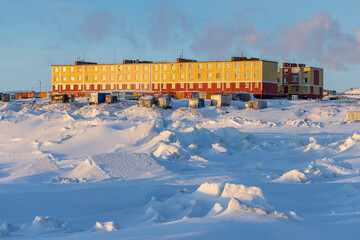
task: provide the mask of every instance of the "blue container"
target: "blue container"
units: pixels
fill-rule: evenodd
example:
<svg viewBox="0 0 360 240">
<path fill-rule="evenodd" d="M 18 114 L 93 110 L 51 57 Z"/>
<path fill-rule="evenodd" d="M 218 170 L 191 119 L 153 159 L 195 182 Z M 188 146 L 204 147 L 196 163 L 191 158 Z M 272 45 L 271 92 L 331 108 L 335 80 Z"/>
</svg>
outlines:
<svg viewBox="0 0 360 240">
<path fill-rule="evenodd" d="M 106 95 L 109 95 L 106 93 L 91 93 L 90 98 L 90 104 L 97 104 L 104 103 L 106 99 Z"/>
</svg>

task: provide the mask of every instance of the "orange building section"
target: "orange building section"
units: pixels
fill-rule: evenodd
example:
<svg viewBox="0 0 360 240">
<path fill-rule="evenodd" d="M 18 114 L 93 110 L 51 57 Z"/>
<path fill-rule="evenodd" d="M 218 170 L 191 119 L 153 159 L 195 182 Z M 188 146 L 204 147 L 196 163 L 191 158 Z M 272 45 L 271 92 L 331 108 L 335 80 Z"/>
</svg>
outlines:
<svg viewBox="0 0 360 240">
<path fill-rule="evenodd" d="M 192 60 L 178 58 L 176 62 L 167 62 L 155 63 L 147 61 L 129 60 L 124 60 L 122 64 L 99 64 L 81 61 L 76 61 L 74 65 L 52 65 L 52 90 L 56 92 L 90 92 L 94 91 L 103 92 L 131 91 L 165 93 L 174 95 L 178 92 L 212 92 L 216 93 L 227 92 L 250 92 L 261 97 L 269 97 L 278 95 L 277 71 L 278 63 L 276 62 L 244 57 L 232 57 L 231 61 L 217 61 L 199 62 Z"/>
</svg>

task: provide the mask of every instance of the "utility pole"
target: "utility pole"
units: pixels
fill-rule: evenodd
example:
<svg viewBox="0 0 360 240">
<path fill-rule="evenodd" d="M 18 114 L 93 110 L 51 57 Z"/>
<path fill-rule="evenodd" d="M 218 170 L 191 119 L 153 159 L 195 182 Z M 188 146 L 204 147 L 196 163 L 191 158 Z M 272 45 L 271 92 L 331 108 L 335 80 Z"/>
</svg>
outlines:
<svg viewBox="0 0 360 240">
<path fill-rule="evenodd" d="M 37 79 L 35 80 L 39 81 L 39 92 L 41 92 L 41 80 Z"/>
</svg>

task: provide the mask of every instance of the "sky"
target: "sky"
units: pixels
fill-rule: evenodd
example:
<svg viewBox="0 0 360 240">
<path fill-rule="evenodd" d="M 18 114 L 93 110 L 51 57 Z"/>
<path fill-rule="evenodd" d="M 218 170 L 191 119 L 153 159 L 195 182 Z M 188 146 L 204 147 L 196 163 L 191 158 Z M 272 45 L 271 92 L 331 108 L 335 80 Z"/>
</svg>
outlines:
<svg viewBox="0 0 360 240">
<path fill-rule="evenodd" d="M 184 57 L 200 61 L 215 60 L 230 60 L 231 56 L 241 56 L 253 57 L 280 62 L 294 62 L 324 69 L 324 88 L 342 90 L 360 86 L 360 19 L 358 13 L 360 6 L 360 1 L 356 0 L 304 0 L 300 1 L 270 0 L 180 0 L 138 0 L 134 1 L 112 0 L 79 0 L 75 1 L 59 0 L 0 0 L 0 91 L 39 90 L 41 82 L 43 92 L 51 89 L 51 65 L 64 64 L 72 64 L 79 58 L 98 63 L 121 63 L 123 59 L 136 59 L 154 61 L 176 61 L 182 52 Z"/>
</svg>

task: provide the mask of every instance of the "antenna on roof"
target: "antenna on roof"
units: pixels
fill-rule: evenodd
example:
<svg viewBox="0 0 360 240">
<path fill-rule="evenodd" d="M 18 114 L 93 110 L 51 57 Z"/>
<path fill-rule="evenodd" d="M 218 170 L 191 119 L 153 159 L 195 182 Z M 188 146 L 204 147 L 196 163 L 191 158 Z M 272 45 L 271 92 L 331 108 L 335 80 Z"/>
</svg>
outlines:
<svg viewBox="0 0 360 240">
<path fill-rule="evenodd" d="M 241 52 L 241 56 L 244 57 L 244 54 L 242 50 Z"/>
<path fill-rule="evenodd" d="M 180 58 L 184 58 L 184 49 L 182 49 L 182 51 L 180 55 Z"/>
</svg>

